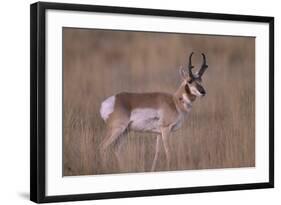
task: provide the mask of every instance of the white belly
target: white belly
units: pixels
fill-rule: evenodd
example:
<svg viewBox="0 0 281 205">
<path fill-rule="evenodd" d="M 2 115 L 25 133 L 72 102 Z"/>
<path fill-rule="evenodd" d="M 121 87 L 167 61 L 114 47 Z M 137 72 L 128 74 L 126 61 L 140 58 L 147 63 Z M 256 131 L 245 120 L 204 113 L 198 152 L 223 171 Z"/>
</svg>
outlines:
<svg viewBox="0 0 281 205">
<path fill-rule="evenodd" d="M 160 132 L 160 115 L 158 110 L 147 108 L 143 108 L 145 109 L 135 109 L 131 112 L 130 121 L 130 127 L 129 127 L 131 130 L 140 131 L 156 132 Z"/>
</svg>

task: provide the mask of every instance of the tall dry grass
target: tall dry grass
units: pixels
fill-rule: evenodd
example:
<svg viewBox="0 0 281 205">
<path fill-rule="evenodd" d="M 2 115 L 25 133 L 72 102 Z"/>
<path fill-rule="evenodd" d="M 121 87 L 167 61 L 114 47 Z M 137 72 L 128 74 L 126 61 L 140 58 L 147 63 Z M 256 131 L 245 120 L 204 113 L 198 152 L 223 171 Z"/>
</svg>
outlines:
<svg viewBox="0 0 281 205">
<path fill-rule="evenodd" d="M 86 175 L 127 172 L 145 172 L 150 170 L 155 150 L 156 136 L 152 134 L 129 132 L 121 153 L 123 161 L 120 168 L 110 149 L 106 162 L 99 154 L 98 146 L 103 138 L 105 130 L 105 124 L 100 117 L 99 110 L 101 102 L 107 97 L 123 91 L 136 92 L 148 92 L 155 91 L 174 92 L 180 84 L 178 69 L 180 65 L 186 65 L 189 54 L 192 50 L 198 54 L 193 57 L 194 66 L 200 67 L 201 61 L 200 51 L 206 53 L 209 67 L 203 78 L 207 96 L 196 101 L 188 118 L 181 129 L 171 135 L 170 139 L 172 158 L 172 165 L 171 170 L 206 169 L 214 168 L 247 167 L 255 166 L 255 43 L 255 39 L 251 37 L 236 37 L 197 35 L 110 31 L 63 28 L 63 46 L 64 108 L 63 165 L 64 175 Z M 155 171 L 166 171 L 166 163 L 163 147 Z M 103 160 L 106 165 L 102 166 Z"/>
</svg>

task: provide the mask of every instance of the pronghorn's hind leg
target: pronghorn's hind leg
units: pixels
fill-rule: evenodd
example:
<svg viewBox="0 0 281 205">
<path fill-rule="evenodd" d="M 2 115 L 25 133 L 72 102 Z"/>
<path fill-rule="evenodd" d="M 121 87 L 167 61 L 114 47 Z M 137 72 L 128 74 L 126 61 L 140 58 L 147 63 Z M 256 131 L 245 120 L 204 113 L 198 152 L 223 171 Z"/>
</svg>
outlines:
<svg viewBox="0 0 281 205">
<path fill-rule="evenodd" d="M 115 115 L 113 114 L 109 120 L 108 118 L 107 125 L 106 134 L 99 148 L 100 148 L 100 152 L 103 164 L 105 165 L 106 164 L 106 160 L 109 146 L 110 147 L 114 148 L 117 146 L 113 146 L 120 143 L 123 134 L 126 130 L 129 124 L 129 118 L 126 114 L 120 115 Z M 118 120 L 114 120 L 115 116 L 118 116 Z M 118 165 L 120 168 L 119 163 L 119 158 L 117 158 L 118 164 Z"/>
<path fill-rule="evenodd" d="M 122 171 L 124 163 L 123 162 L 124 160 L 121 155 L 122 149 L 126 141 L 126 137 L 127 137 L 128 130 L 126 129 L 118 138 L 115 142 L 114 145 L 114 154 L 117 160 L 118 164 L 119 171 Z"/>
<path fill-rule="evenodd" d="M 129 124 L 123 124 L 118 126 L 110 127 L 107 129 L 107 133 L 104 140 L 102 142 L 100 146 L 100 150 L 103 152 L 106 152 L 109 147 L 110 146 L 114 144 L 117 140 L 123 133 L 127 128 L 127 125 Z"/>
<path fill-rule="evenodd" d="M 120 137 L 121 137 L 123 133 L 126 129 L 126 125 L 122 126 L 109 128 L 107 129 L 107 133 L 105 137 L 105 138 L 100 145 L 100 155 L 103 169 L 106 169 L 107 162 L 108 156 L 109 153 L 110 155 L 110 152 L 108 152 L 110 147 L 114 148 L 113 144 L 114 145 L 118 142 Z M 120 167 L 119 162 L 119 158 L 117 162 L 119 167 Z"/>
</svg>

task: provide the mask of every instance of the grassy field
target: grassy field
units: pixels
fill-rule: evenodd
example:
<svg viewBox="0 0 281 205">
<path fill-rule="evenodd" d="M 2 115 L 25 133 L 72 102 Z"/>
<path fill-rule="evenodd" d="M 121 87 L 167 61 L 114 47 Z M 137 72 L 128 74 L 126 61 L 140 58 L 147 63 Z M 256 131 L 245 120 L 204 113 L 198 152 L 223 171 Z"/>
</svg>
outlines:
<svg viewBox="0 0 281 205">
<path fill-rule="evenodd" d="M 208 94 L 203 98 L 197 99 L 189 116 L 182 128 L 172 134 L 170 138 L 172 165 L 171 170 L 209 169 L 214 168 L 247 167 L 255 166 L 255 39 L 251 37 L 237 37 L 172 34 L 92 30 L 64 28 L 63 33 L 63 45 L 64 105 L 63 168 L 65 176 L 76 175 L 87 175 L 132 172 L 145 172 L 150 170 L 155 152 L 156 135 L 144 133 L 129 132 L 121 153 L 123 161 L 122 167 L 118 167 L 117 160 L 110 149 L 106 160 L 100 156 L 98 146 L 104 137 L 105 125 L 99 114 L 100 103 L 107 97 L 123 91 L 136 92 L 150 92 L 154 91 L 175 92 L 180 83 L 180 77 L 178 71 L 179 65 L 187 65 L 190 52 L 194 50 L 193 64 L 199 68 L 201 61 L 200 51 L 206 54 L 209 67 L 203 77 L 204 86 Z M 166 171 L 166 162 L 163 146 L 156 167 L 156 171 Z"/>
</svg>

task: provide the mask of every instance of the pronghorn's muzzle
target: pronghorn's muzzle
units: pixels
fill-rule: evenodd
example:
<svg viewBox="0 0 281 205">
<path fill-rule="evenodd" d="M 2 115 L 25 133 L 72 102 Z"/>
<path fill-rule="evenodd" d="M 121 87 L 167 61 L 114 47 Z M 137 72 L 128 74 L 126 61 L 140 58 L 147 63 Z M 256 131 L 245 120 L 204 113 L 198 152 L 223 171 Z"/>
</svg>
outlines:
<svg viewBox="0 0 281 205">
<path fill-rule="evenodd" d="M 206 95 L 206 91 L 205 90 L 200 84 L 196 84 L 196 87 L 198 91 L 203 95 L 201 96 L 205 96 Z"/>
</svg>

